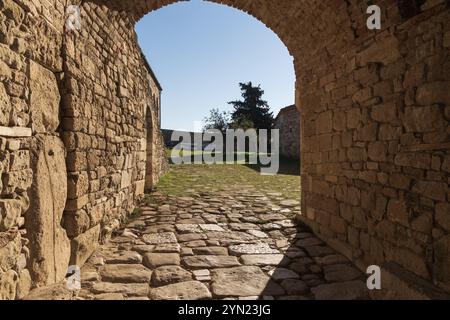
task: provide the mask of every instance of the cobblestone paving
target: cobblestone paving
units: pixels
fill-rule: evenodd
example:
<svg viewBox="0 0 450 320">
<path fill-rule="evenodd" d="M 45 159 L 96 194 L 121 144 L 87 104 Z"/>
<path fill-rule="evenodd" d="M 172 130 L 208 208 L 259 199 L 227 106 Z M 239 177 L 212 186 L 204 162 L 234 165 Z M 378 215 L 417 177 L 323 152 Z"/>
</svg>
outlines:
<svg viewBox="0 0 450 320">
<path fill-rule="evenodd" d="M 298 198 L 300 183 L 299 176 L 265 177 L 245 166 L 221 166 L 219 174 L 207 166 L 180 166 L 172 168 L 172 172 L 160 184 L 159 190 L 148 198 L 148 204 L 141 207 L 138 215 L 114 238 L 95 253 L 82 270 L 82 289 L 77 296 L 82 299 L 307 299 L 356 299 L 365 298 L 367 294 L 362 274 L 344 257 L 336 253 L 302 226 L 297 225 L 293 219 L 300 209 Z M 270 183 L 263 183 L 273 179 L 279 179 L 270 192 Z"/>
</svg>

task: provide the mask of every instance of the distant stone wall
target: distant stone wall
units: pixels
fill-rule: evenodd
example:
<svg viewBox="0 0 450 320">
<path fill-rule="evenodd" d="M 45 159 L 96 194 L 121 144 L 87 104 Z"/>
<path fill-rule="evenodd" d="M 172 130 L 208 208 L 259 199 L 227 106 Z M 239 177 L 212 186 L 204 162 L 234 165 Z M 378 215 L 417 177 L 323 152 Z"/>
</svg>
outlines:
<svg viewBox="0 0 450 320">
<path fill-rule="evenodd" d="M 280 141 L 280 154 L 285 157 L 295 159 L 300 159 L 300 114 L 295 105 L 289 107 L 283 108 L 279 113 L 275 120 L 275 129 L 279 129 Z"/>
</svg>

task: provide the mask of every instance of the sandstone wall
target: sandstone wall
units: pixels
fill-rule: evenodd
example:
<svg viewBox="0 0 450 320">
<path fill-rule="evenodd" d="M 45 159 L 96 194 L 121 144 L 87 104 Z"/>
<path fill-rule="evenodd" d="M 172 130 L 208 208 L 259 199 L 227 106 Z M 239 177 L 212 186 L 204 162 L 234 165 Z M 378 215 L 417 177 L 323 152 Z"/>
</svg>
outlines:
<svg viewBox="0 0 450 320">
<path fill-rule="evenodd" d="M 32 287 L 50 284 L 64 279 L 69 263 L 81 265 L 100 241 L 104 241 L 134 208 L 134 203 L 143 195 L 147 153 L 146 135 L 147 127 L 154 131 L 153 149 L 159 148 L 162 140 L 159 130 L 160 89 L 152 76 L 137 44 L 132 25 L 125 14 L 119 15 L 102 6 L 89 2 L 82 5 L 82 30 L 73 32 L 65 30 L 65 0 L 0 0 L 0 251 L 0 300 L 24 297 Z M 151 181 L 155 184 L 166 167 L 163 151 L 154 151 Z M 147 117 L 153 124 L 145 123 Z"/>
<path fill-rule="evenodd" d="M 449 190 L 450 136 L 450 58 L 450 12 L 444 1 L 425 1 L 420 13 L 409 19 L 400 16 L 396 1 L 379 1 L 383 9 L 383 29 L 377 33 L 366 29 L 365 4 L 361 1 L 346 1 L 352 5 L 334 9 L 348 11 L 352 32 L 345 37 L 353 44 L 344 46 L 339 35 L 334 43 L 327 41 L 324 48 L 316 52 L 316 56 L 301 62 L 298 103 L 302 114 L 302 164 L 303 212 L 301 218 L 331 245 L 354 261 L 364 270 L 371 264 L 384 265 L 389 262 L 401 267 L 400 275 L 408 275 L 410 281 L 419 282 L 418 277 L 446 289 L 450 290 L 450 224 Z M 340 32 L 344 27 L 331 23 L 325 28 L 324 33 Z"/>
<path fill-rule="evenodd" d="M 363 269 L 370 264 L 394 263 L 402 272 L 450 290 L 449 144 L 450 96 L 450 12 L 445 0 L 426 0 L 417 14 L 402 17 L 396 0 L 373 1 L 383 8 L 382 31 L 369 31 L 366 27 L 367 1 L 221 0 L 217 1 L 248 12 L 263 22 L 279 36 L 294 57 L 297 76 L 297 105 L 302 115 L 302 219 L 332 246 L 349 257 Z M 146 172 L 146 110 L 150 109 L 153 128 L 156 132 L 159 114 L 154 107 L 158 91 L 146 78 L 147 73 L 133 30 L 135 22 L 145 14 L 175 0 L 158 0 L 82 1 L 83 28 L 80 32 L 64 33 L 64 0 L 5 0 L 0 2 L 0 169 L 1 173 L 0 230 L 0 298 L 21 297 L 32 284 L 49 283 L 62 276 L 58 267 L 49 272 L 46 264 L 39 266 L 40 257 L 49 255 L 60 262 L 68 258 L 67 243 L 70 238 L 71 262 L 83 263 L 99 239 L 104 240 L 133 207 L 135 199 L 144 191 Z M 61 181 L 61 153 L 66 152 L 67 184 L 55 185 L 52 181 Z M 36 225 L 44 224 L 63 240 L 56 243 L 40 232 Z M 44 246 L 32 247 L 28 239 L 39 239 Z M 156 178 L 163 162 L 151 168 Z M 61 203 L 66 196 L 67 200 L 62 220 Z M 51 212 L 54 220 L 46 221 L 44 212 Z M 41 185 L 49 191 L 40 195 Z M 50 209 L 43 204 L 53 203 Z"/>
<path fill-rule="evenodd" d="M 450 137 L 449 133 L 450 43 L 450 13 L 448 1 L 442 0 L 408 1 L 386 0 L 372 1 L 382 8 L 382 30 L 369 30 L 366 26 L 368 2 L 363 0 L 329 1 L 210 0 L 248 12 L 272 29 L 286 45 L 293 57 L 297 76 L 296 89 L 296 104 L 301 112 L 302 214 L 299 218 L 312 227 L 316 233 L 339 251 L 347 256 L 365 271 L 368 264 L 394 265 L 401 275 L 407 275 L 417 284 L 422 280 L 450 291 L 450 230 L 449 189 Z M 125 10 L 138 19 L 147 13 L 178 0 L 125 0 L 108 2 L 110 6 Z"/>
<path fill-rule="evenodd" d="M 47 267 L 44 260 L 42 270 L 36 274 L 36 261 L 42 253 L 32 250 L 39 230 L 27 228 L 33 220 L 42 218 L 34 215 L 31 204 L 46 203 L 48 207 L 41 212 L 54 215 L 61 220 L 65 199 L 64 189 L 66 184 L 64 168 L 65 164 L 64 150 L 57 129 L 59 122 L 58 114 L 60 97 L 58 87 L 58 80 L 62 71 L 62 61 L 60 54 L 62 40 L 64 4 L 59 1 L 16 1 L 6 0 L 0 2 L 0 174 L 0 299 L 9 299 L 20 298 L 27 294 L 34 279 L 36 283 L 47 283 L 64 277 L 66 270 L 59 270 L 57 275 Z M 59 237 L 60 243 L 56 244 L 44 234 L 40 240 L 45 241 L 50 254 L 60 254 L 62 262 L 68 261 L 68 238 L 58 221 L 49 221 Z M 39 196 L 31 186 L 39 184 L 42 188 Z M 53 187 L 48 183 L 60 179 Z M 61 194 L 51 194 L 56 191 Z"/>
<path fill-rule="evenodd" d="M 152 184 L 156 183 L 161 173 L 162 159 L 157 160 L 164 153 L 156 151 L 161 139 L 159 128 L 160 118 L 160 89 L 155 79 L 151 76 L 146 62 L 137 43 L 133 20 L 125 13 L 118 12 L 93 2 L 84 2 L 80 5 L 82 21 L 81 31 L 67 32 L 63 49 L 64 73 L 62 112 L 62 136 L 67 152 L 68 188 L 68 199 L 64 214 L 64 224 L 72 243 L 71 264 L 82 265 L 92 252 L 98 239 L 103 243 L 134 208 L 136 201 L 144 192 L 146 173 L 147 149 L 147 128 L 154 131 L 152 135 L 155 140 L 151 146 L 156 149 L 148 154 L 152 154 Z"/>
<path fill-rule="evenodd" d="M 300 159 L 300 114 L 295 105 L 294 106 L 283 108 L 280 112 L 275 120 L 275 129 L 280 130 L 280 154 L 285 157 L 295 159 Z"/>
</svg>

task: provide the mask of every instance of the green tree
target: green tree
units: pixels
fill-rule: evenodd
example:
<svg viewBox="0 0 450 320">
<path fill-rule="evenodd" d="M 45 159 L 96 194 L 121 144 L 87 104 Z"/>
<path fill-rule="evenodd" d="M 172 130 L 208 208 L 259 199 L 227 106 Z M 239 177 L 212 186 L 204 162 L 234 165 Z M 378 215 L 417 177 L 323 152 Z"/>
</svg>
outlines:
<svg viewBox="0 0 450 320">
<path fill-rule="evenodd" d="M 236 130 L 238 129 L 242 129 L 246 131 L 246 130 L 255 128 L 254 123 L 246 117 L 242 115 L 243 116 L 240 116 L 231 123 L 230 123 L 229 127 Z"/>
<path fill-rule="evenodd" d="M 210 116 L 205 118 L 204 121 L 203 131 L 207 131 L 213 129 L 220 130 L 224 135 L 229 127 L 230 118 L 228 113 L 226 112 L 220 112 L 218 108 L 210 110 Z"/>
<path fill-rule="evenodd" d="M 271 129 L 273 126 L 274 118 L 267 101 L 262 99 L 264 92 L 259 85 L 255 88 L 251 82 L 239 84 L 242 92 L 242 100 L 227 102 L 234 107 L 234 111 L 231 116 L 232 123 L 237 124 L 245 119 L 253 124 L 253 129 Z"/>
</svg>

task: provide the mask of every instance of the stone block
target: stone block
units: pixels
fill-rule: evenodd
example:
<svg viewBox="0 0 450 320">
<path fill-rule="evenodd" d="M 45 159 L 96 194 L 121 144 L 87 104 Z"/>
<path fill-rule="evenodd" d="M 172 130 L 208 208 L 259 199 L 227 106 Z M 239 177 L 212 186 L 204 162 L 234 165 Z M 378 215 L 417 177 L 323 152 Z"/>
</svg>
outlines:
<svg viewBox="0 0 450 320">
<path fill-rule="evenodd" d="M 17 232 L 0 232 L 0 274 L 1 274 L 9 270 L 14 268 L 16 265 L 22 249 L 21 238 L 20 234 Z"/>
<path fill-rule="evenodd" d="M 431 164 L 431 157 L 429 154 L 423 153 L 416 153 L 412 152 L 408 153 L 404 152 L 406 153 L 399 153 L 395 156 L 394 163 L 397 165 L 401 166 L 405 166 L 422 169 L 429 169 Z"/>
<path fill-rule="evenodd" d="M 120 185 L 121 189 L 123 189 L 129 187 L 131 184 L 131 176 L 129 172 L 127 171 L 123 171 L 121 177 L 121 181 Z"/>
<path fill-rule="evenodd" d="M 374 142 L 369 144 L 368 149 L 368 157 L 373 161 L 383 162 L 386 161 L 387 149 L 387 147 L 385 143 L 381 142 Z"/>
<path fill-rule="evenodd" d="M 76 211 L 65 211 L 64 214 L 64 224 L 63 224 L 69 238 L 74 238 L 88 230 L 90 226 L 90 218 L 88 214 L 87 214 L 85 210 L 78 210 Z"/>
<path fill-rule="evenodd" d="M 68 177 L 68 196 L 67 194 L 68 199 L 76 199 L 87 194 L 89 190 L 89 181 L 87 172 L 81 172 L 83 173 L 79 173 L 69 174 Z"/>
<path fill-rule="evenodd" d="M 32 183 L 33 177 L 33 170 L 29 169 L 18 171 L 14 171 L 4 174 L 3 179 L 3 189 L 2 194 L 11 194 L 15 192 L 19 193 L 27 191 L 30 187 Z"/>
<path fill-rule="evenodd" d="M 431 132 L 436 131 L 443 128 L 448 125 L 448 121 L 445 119 L 444 112 L 443 108 L 436 106 L 431 106 L 427 107 L 407 107 L 402 118 L 403 124 L 406 132 Z"/>
<path fill-rule="evenodd" d="M 357 108 L 354 108 L 347 111 L 347 127 L 348 129 L 352 129 L 357 128 L 362 120 L 362 118 L 361 109 Z"/>
<path fill-rule="evenodd" d="M 418 181 L 413 187 L 411 191 L 416 192 L 423 196 L 427 197 L 434 200 L 441 201 L 446 201 L 446 197 L 448 189 L 448 184 L 446 183 L 431 181 Z"/>
<path fill-rule="evenodd" d="M 390 200 L 388 206 L 387 212 L 388 218 L 392 221 L 396 222 L 408 227 L 409 226 L 409 222 L 410 216 L 409 210 L 405 202 L 403 201 L 394 200 Z"/>
<path fill-rule="evenodd" d="M 65 205 L 65 210 L 70 211 L 75 211 L 81 209 L 87 204 L 89 203 L 89 195 L 85 194 L 87 195 L 84 195 L 75 199 L 67 200 L 66 204 Z"/>
<path fill-rule="evenodd" d="M 10 98 L 5 89 L 4 84 L 0 82 L 0 125 L 3 126 L 8 126 L 10 121 L 10 117 L 11 111 L 12 106 L 10 102 Z M 0 64 L 0 68 L 3 68 L 3 65 L 1 61 Z M 2 76 L 0 73 L 0 78 L 2 78 Z M 5 65 L 7 69 L 9 67 Z"/>
<path fill-rule="evenodd" d="M 25 221 L 27 232 L 27 237 L 30 241 L 30 254 L 29 263 L 31 276 L 35 285 L 49 285 L 64 279 L 67 271 L 70 255 L 70 242 L 65 230 L 61 226 L 67 191 L 67 177 L 65 161 L 65 150 L 62 142 L 58 137 L 37 135 L 33 141 L 31 150 L 31 163 L 34 174 L 33 182 L 30 192 L 30 209 L 27 214 Z"/>
<path fill-rule="evenodd" d="M 361 65 L 365 65 L 372 62 L 381 63 L 387 65 L 398 60 L 401 56 L 399 49 L 399 42 L 396 37 L 390 35 L 390 36 L 379 39 L 375 41 L 366 49 L 357 55 L 357 63 Z"/>
<path fill-rule="evenodd" d="M 30 99 L 30 108 L 33 131 L 37 133 L 55 132 L 59 124 L 59 112 L 60 96 L 57 81 L 53 72 L 30 60 L 30 88 L 31 92 Z"/>
<path fill-rule="evenodd" d="M 439 82 L 435 82 L 427 83 L 421 86 L 417 89 L 416 96 L 416 101 L 419 105 L 428 106 L 434 104 L 441 104 L 450 105 L 450 82 L 441 81 Z"/>
<path fill-rule="evenodd" d="M 435 213 L 436 211 L 435 217 L 436 223 L 446 231 L 450 231 L 450 204 L 447 202 L 441 202 L 443 203 L 438 203 L 436 206 Z"/>
<path fill-rule="evenodd" d="M 140 180 L 135 183 L 135 196 L 143 195 L 144 194 L 145 184 L 145 180 Z"/>
<path fill-rule="evenodd" d="M 16 289 L 16 299 L 22 299 L 26 296 L 27 296 L 30 291 L 32 286 L 32 282 L 30 274 L 28 270 L 24 269 L 20 271 Z"/>
<path fill-rule="evenodd" d="M 392 123 L 396 121 L 397 117 L 397 110 L 396 103 L 394 102 L 390 102 L 381 105 L 377 105 L 372 107 L 371 114 L 372 119 L 379 122 L 388 123 Z"/>
<path fill-rule="evenodd" d="M 32 133 L 31 128 L 19 127 L 8 127 L 0 126 L 0 136 L 5 137 L 31 137 Z"/>
<path fill-rule="evenodd" d="M 16 199 L 0 199 L 0 231 L 6 231 L 13 227 L 17 225 L 17 220 L 21 215 L 23 210 L 21 201 Z"/>
<path fill-rule="evenodd" d="M 73 239 L 71 242 L 71 252 L 70 263 L 71 265 L 82 266 L 91 255 L 98 246 L 99 242 L 100 230 L 100 225 L 97 225 L 86 232 Z"/>
<path fill-rule="evenodd" d="M 0 276 L 0 300 L 14 300 L 16 296 L 16 288 L 18 280 L 18 276 L 16 272 L 12 270 L 9 270 Z"/>
</svg>

